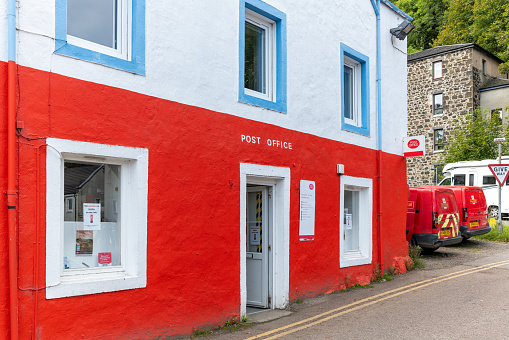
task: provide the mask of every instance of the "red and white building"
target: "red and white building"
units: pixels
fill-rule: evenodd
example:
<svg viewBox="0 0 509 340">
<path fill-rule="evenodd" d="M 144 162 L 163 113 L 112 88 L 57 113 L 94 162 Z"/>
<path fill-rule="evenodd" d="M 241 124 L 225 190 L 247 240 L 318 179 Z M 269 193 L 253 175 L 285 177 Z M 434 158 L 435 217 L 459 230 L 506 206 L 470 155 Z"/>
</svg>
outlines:
<svg viewBox="0 0 509 340">
<path fill-rule="evenodd" d="M 0 67 L 2 119 L 0 123 L 1 190 L 0 261 L 6 270 L 0 282 L 0 335 L 16 339 L 139 338 L 183 335 L 245 315 L 250 307 L 284 309 L 291 301 L 341 289 L 347 282 L 367 284 L 378 267 L 403 270 L 407 252 L 405 229 L 407 189 L 402 144 L 406 131 L 406 45 L 389 32 L 409 17 L 386 0 L 289 2 L 284 0 L 187 1 L 97 0 L 84 2 L 76 0 L 11 0 L 0 3 Z"/>
</svg>

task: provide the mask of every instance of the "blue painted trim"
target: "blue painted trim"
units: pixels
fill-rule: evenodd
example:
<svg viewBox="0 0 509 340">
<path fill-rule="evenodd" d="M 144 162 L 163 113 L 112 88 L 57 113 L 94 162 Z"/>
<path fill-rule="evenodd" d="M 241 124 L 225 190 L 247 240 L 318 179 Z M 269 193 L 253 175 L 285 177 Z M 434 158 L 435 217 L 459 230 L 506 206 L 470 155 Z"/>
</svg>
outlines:
<svg viewBox="0 0 509 340">
<path fill-rule="evenodd" d="M 239 13 L 239 102 L 250 104 L 285 113 L 287 112 L 287 41 L 286 14 L 260 0 L 240 0 Z M 245 30 L 245 12 L 246 8 L 276 22 L 276 84 L 276 101 L 271 101 L 262 99 L 248 95 L 244 91 Z"/>
<path fill-rule="evenodd" d="M 370 136 L 370 104 L 369 61 L 369 57 L 351 48 L 343 43 L 340 43 L 340 62 L 341 84 L 342 91 L 341 92 L 341 123 L 342 129 L 348 131 L 360 134 L 366 136 Z M 345 101 L 343 88 L 344 80 L 344 55 L 360 63 L 361 67 L 361 126 L 356 126 L 346 123 L 344 115 L 345 109 Z"/>
<path fill-rule="evenodd" d="M 413 18 L 400 9 L 389 1 L 390 0 L 379 0 L 386 5 L 395 12 L 400 15 L 404 18 L 410 21 L 413 21 Z"/>
<path fill-rule="evenodd" d="M 16 0 L 9 0 L 8 5 L 8 61 L 16 61 Z"/>
<path fill-rule="evenodd" d="M 145 75 L 145 0 L 132 0 L 132 22 L 131 24 L 132 30 L 130 51 L 131 61 L 114 57 L 67 43 L 67 0 L 55 0 L 55 53 L 64 55 L 79 59 L 88 61 L 141 75 Z"/>
</svg>

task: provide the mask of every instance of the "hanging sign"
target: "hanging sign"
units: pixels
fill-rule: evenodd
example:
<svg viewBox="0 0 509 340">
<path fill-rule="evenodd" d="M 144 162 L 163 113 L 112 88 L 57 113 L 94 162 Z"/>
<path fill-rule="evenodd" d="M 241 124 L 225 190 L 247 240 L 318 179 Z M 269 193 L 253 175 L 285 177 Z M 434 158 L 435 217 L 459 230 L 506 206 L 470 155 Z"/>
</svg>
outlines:
<svg viewBox="0 0 509 340">
<path fill-rule="evenodd" d="M 509 164 L 490 164 L 488 166 L 491 171 L 494 175 L 498 182 L 500 186 L 504 185 L 507 179 L 509 172 Z"/>
<path fill-rule="evenodd" d="M 345 214 L 345 228 L 348 229 L 352 229 L 352 214 Z"/>
<path fill-rule="evenodd" d="M 101 203 L 83 203 L 83 230 L 101 230 Z"/>
<path fill-rule="evenodd" d="M 403 151 L 404 157 L 409 157 L 424 156 L 425 154 L 425 138 L 424 134 L 419 136 L 414 136 L 404 137 L 403 142 Z"/>
<path fill-rule="evenodd" d="M 315 214 L 315 181 L 300 180 L 300 207 L 299 230 L 299 241 L 309 241 L 314 240 Z"/>
</svg>

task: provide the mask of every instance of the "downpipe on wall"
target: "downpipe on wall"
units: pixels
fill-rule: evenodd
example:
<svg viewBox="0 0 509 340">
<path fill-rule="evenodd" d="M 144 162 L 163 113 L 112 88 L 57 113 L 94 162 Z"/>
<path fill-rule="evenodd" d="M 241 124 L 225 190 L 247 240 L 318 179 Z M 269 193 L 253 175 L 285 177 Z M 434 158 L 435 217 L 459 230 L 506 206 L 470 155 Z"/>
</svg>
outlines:
<svg viewBox="0 0 509 340">
<path fill-rule="evenodd" d="M 10 327 L 11 339 L 18 339 L 18 301 L 17 258 L 17 234 L 16 230 L 17 202 L 16 179 L 16 0 L 8 0 L 8 63 L 7 124 L 7 192 L 8 222 L 9 248 L 9 263 L 10 317 Z"/>
<path fill-rule="evenodd" d="M 378 244 L 380 268 L 383 274 L 384 269 L 383 258 L 383 243 L 382 212 L 382 171 L 381 167 L 382 147 L 382 129 L 381 96 L 381 47 L 380 24 L 380 0 L 371 0 L 376 16 L 376 30 L 377 76 L 377 154 L 376 158 L 377 176 L 376 174 L 377 182 L 377 222 Z"/>
</svg>

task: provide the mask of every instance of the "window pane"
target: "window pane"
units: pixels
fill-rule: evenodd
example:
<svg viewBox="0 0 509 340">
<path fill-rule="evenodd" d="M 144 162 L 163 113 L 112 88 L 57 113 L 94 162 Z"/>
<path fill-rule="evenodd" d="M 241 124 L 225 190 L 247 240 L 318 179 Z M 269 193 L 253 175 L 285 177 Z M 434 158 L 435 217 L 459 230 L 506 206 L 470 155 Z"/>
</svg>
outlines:
<svg viewBox="0 0 509 340">
<path fill-rule="evenodd" d="M 433 63 L 433 77 L 436 78 L 441 78 L 442 76 L 442 62 L 440 61 L 438 62 Z"/>
<path fill-rule="evenodd" d="M 443 148 L 443 129 L 436 129 L 438 130 L 434 130 L 434 150 L 442 150 Z"/>
<path fill-rule="evenodd" d="M 74 209 L 67 209 L 64 213 L 64 269 L 69 269 L 95 267 L 106 265 L 120 265 L 120 238 L 121 234 L 120 213 L 120 166 L 116 165 L 65 161 L 64 166 L 64 201 L 68 201 L 67 208 L 72 200 Z"/>
<path fill-rule="evenodd" d="M 496 184 L 496 180 L 494 176 L 483 176 L 483 185 L 492 185 Z"/>
<path fill-rule="evenodd" d="M 461 175 L 454 175 L 453 179 L 454 181 L 454 185 L 465 186 L 465 177 L 467 177 L 463 174 Z"/>
<path fill-rule="evenodd" d="M 116 49 L 117 47 L 117 11 L 118 9 L 117 0 L 67 0 L 67 34 L 95 43 Z"/>
<path fill-rule="evenodd" d="M 346 251 L 350 251 L 359 250 L 359 191 L 353 191 L 344 189 L 344 207 L 345 225 L 344 246 Z"/>
<path fill-rule="evenodd" d="M 443 112 L 443 94 L 437 94 L 433 96 L 434 106 L 434 114 L 442 114 Z"/>
<path fill-rule="evenodd" d="M 344 117 L 350 119 L 354 120 L 354 96 L 353 98 L 354 92 L 354 86 L 353 82 L 354 74 L 353 76 L 354 70 L 350 67 L 344 64 L 344 82 L 343 86 L 344 90 L 344 109 L 345 107 Z"/>
<path fill-rule="evenodd" d="M 244 77 L 245 81 L 245 88 L 262 93 L 266 93 L 266 85 L 265 72 L 266 68 L 265 51 L 266 30 L 250 23 L 246 21 L 245 26 L 245 73 Z"/>
</svg>

